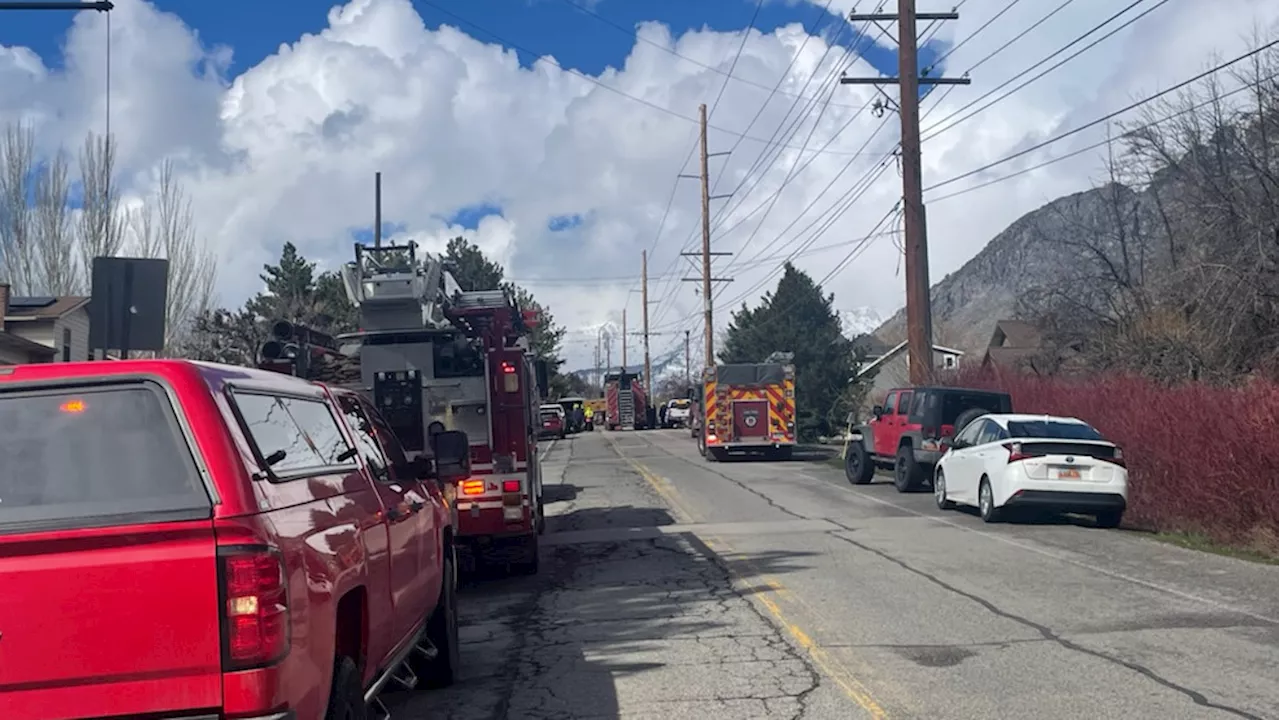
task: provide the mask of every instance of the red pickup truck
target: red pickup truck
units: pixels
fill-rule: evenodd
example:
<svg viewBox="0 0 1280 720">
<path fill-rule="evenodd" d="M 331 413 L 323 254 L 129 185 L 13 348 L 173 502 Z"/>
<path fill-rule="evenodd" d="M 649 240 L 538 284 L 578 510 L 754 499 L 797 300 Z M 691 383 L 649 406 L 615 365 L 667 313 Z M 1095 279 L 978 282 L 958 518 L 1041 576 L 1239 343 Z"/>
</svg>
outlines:
<svg viewBox="0 0 1280 720">
<path fill-rule="evenodd" d="M 7 720 L 64 720 L 112 717 L 285 720 L 361 718 L 388 682 L 403 690 L 425 683 L 450 684 L 458 664 L 453 512 L 433 474 L 432 458 L 408 461 L 382 417 L 358 395 L 268 371 L 184 361 L 139 360 L 0 367 L 0 718 Z"/>
</svg>

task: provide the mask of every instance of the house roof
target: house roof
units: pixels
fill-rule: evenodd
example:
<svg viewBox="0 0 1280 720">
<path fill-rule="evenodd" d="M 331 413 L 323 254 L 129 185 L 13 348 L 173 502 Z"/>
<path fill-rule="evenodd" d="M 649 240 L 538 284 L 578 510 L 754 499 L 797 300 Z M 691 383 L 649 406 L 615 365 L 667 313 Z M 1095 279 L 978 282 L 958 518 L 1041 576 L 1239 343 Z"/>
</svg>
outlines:
<svg viewBox="0 0 1280 720">
<path fill-rule="evenodd" d="M 1039 348 L 1041 344 L 1041 335 L 1039 329 L 1025 321 L 1010 319 L 997 321 L 989 346 L 995 348 Z"/>
<path fill-rule="evenodd" d="M 996 347 L 991 347 L 986 350 L 983 359 L 983 364 L 992 363 L 1003 366 L 1014 366 L 1034 359 L 1039 352 L 1038 348 Z"/>
<path fill-rule="evenodd" d="M 54 348 L 29 340 L 18 335 L 0 330 L 0 347 L 31 355 L 35 355 L 45 358 L 53 358 L 57 352 Z"/>
<path fill-rule="evenodd" d="M 893 347 L 874 335 L 869 333 L 853 338 L 852 342 L 855 348 L 861 351 L 869 358 L 877 358 L 891 351 Z"/>
<path fill-rule="evenodd" d="M 11 296 L 9 300 L 9 307 L 4 317 L 6 321 L 14 321 L 48 319 L 57 319 L 85 306 L 90 302 L 91 298 L 87 296 L 35 297 L 30 296 Z"/>
<path fill-rule="evenodd" d="M 882 365 L 892 359 L 906 350 L 908 341 L 903 340 L 888 351 L 858 370 L 857 377 L 862 377 L 872 372 L 877 369 Z M 956 349 L 934 344 L 932 347 L 934 351 L 952 355 L 961 356 L 965 354 L 962 350 Z"/>
</svg>

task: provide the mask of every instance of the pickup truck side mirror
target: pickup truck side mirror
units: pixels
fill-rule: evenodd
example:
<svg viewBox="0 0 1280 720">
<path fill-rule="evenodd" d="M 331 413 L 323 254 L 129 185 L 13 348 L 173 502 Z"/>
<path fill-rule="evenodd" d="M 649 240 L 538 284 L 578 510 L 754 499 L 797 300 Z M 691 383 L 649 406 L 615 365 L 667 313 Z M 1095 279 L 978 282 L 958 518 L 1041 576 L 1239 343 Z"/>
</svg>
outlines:
<svg viewBox="0 0 1280 720">
<path fill-rule="evenodd" d="M 879 405 L 874 405 L 872 408 L 872 413 L 875 418 L 878 419 L 884 414 L 884 410 L 883 406 Z"/>
<path fill-rule="evenodd" d="M 402 466 L 396 468 L 395 476 L 406 479 L 411 478 L 415 480 L 423 480 L 432 478 L 435 474 L 435 467 L 431 457 L 424 455 L 420 455 L 408 461 Z"/>
<path fill-rule="evenodd" d="M 465 476 L 470 474 L 470 448 L 469 439 L 465 432 L 457 431 L 444 431 L 436 434 L 432 437 L 436 468 L 440 478 Z"/>
</svg>

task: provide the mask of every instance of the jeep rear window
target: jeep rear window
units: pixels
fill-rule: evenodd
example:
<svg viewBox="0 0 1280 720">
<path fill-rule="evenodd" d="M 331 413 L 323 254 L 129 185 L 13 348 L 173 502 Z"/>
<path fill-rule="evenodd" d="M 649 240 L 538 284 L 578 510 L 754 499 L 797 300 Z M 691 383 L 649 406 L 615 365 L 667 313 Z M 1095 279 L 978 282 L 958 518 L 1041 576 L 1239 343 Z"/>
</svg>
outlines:
<svg viewBox="0 0 1280 720">
<path fill-rule="evenodd" d="M 0 532 L 51 528 L 90 527 L 158 519 L 207 517 L 212 504 L 164 391 L 152 382 L 136 382 L 0 393 L 0 525 Z"/>
<path fill-rule="evenodd" d="M 940 423 L 945 425 L 953 423 L 961 413 L 972 408 L 977 408 L 992 413 L 1008 412 L 1010 408 L 1006 396 L 994 393 L 956 392 L 943 392 L 942 397 L 942 409 Z"/>
</svg>

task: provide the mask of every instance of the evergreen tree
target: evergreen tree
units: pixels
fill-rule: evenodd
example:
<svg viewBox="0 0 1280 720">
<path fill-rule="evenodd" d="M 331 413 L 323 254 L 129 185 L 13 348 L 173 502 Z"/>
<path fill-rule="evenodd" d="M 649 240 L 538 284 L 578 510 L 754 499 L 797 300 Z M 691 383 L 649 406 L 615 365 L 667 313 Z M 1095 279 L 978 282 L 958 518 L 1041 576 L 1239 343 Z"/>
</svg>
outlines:
<svg viewBox="0 0 1280 720">
<path fill-rule="evenodd" d="M 843 334 L 839 317 L 832 307 L 834 296 L 823 294 L 822 289 L 804 272 L 787 263 L 782 277 L 774 291 L 766 295 L 755 309 L 744 305 L 734 312 L 719 353 L 720 361 L 726 363 L 761 363 L 772 351 L 794 352 L 796 380 L 797 431 L 802 439 L 811 440 L 841 427 L 849 406 L 855 358 L 853 345 Z"/>
<path fill-rule="evenodd" d="M 463 291 L 494 290 L 501 288 L 504 278 L 504 271 L 500 264 L 490 261 L 477 246 L 462 237 L 455 237 L 448 242 L 445 254 L 445 261 L 454 277 Z"/>
</svg>

